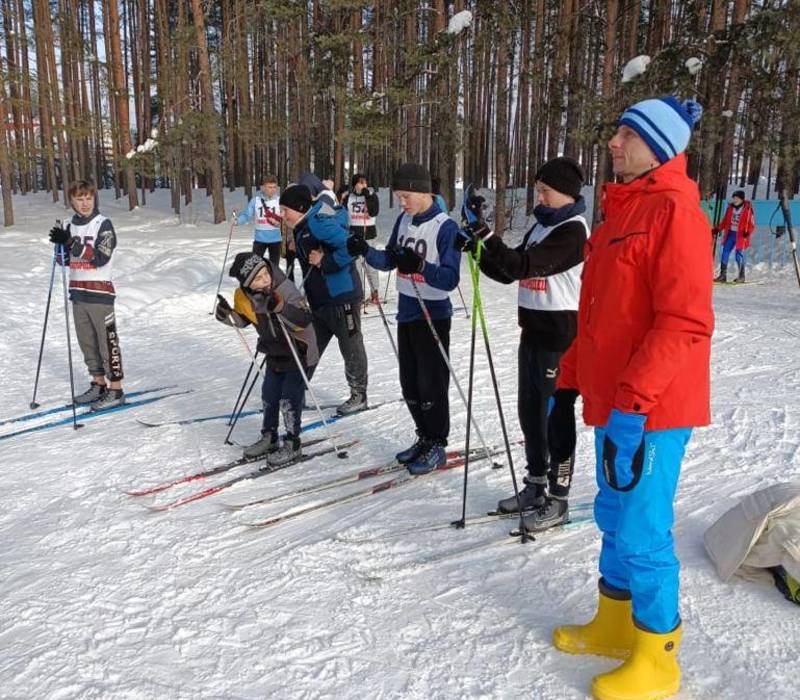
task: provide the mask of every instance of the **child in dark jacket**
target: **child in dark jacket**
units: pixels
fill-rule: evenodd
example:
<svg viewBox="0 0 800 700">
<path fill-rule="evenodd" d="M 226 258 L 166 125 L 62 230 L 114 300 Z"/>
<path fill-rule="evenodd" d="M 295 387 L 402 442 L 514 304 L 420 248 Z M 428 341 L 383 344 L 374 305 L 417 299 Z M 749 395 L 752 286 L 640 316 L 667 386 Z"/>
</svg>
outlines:
<svg viewBox="0 0 800 700">
<path fill-rule="evenodd" d="M 479 265 L 485 275 L 503 284 L 518 282 L 518 322 L 521 332 L 518 354 L 518 415 L 525 441 L 527 473 L 519 504 L 527 512 L 523 523 L 529 531 L 540 531 L 569 520 L 567 503 L 574 463 L 574 443 L 557 444 L 548 435 L 548 408 L 560 415 L 574 417 L 575 392 L 556 392 L 560 358 L 575 338 L 585 243 L 588 236 L 588 226 L 583 216 L 586 204 L 580 194 L 584 176 L 581 166 L 570 158 L 557 157 L 541 166 L 535 177 L 538 204 L 534 211 L 537 221 L 517 248 L 510 248 L 483 223 L 473 224 L 465 233 L 484 241 Z M 500 500 L 498 510 L 506 513 L 518 511 L 516 495 Z M 482 197 L 475 197 L 465 205 L 477 216 L 482 203 Z"/>
<path fill-rule="evenodd" d="M 267 463 L 274 466 L 286 464 L 301 457 L 300 430 L 305 383 L 303 375 L 318 362 L 319 358 L 314 330 L 311 325 L 312 315 L 305 299 L 291 281 L 287 279 L 277 266 L 252 253 L 238 253 L 228 273 L 241 284 L 235 292 L 233 309 L 221 295 L 216 310 L 217 320 L 239 329 L 253 323 L 258 333 L 258 350 L 267 356 L 262 391 L 264 411 L 261 439 L 244 449 L 245 457 L 258 457 L 266 454 Z M 278 419 L 283 408 L 286 437 L 281 447 L 278 440 Z M 287 332 L 303 367 L 298 367 L 283 329 Z"/>
</svg>

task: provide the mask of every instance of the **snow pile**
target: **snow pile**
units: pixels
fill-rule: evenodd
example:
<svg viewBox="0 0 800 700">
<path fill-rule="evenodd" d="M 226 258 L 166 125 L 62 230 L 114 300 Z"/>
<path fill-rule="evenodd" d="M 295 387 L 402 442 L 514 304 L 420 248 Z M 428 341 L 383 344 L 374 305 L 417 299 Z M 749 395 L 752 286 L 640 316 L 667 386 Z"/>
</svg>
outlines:
<svg viewBox="0 0 800 700">
<path fill-rule="evenodd" d="M 694 76 L 700 71 L 703 65 L 703 61 L 696 57 L 691 57 L 685 61 L 685 66 L 688 71 L 690 75 Z"/>
<path fill-rule="evenodd" d="M 627 83 L 642 74 L 646 71 L 651 61 L 650 55 L 639 55 L 627 62 L 623 69 L 622 79 L 622 83 Z"/>
<path fill-rule="evenodd" d="M 471 12 L 467 10 L 465 10 L 455 14 L 450 20 L 447 29 L 447 33 L 454 35 L 458 35 L 466 29 L 472 24 L 473 16 Z"/>
</svg>

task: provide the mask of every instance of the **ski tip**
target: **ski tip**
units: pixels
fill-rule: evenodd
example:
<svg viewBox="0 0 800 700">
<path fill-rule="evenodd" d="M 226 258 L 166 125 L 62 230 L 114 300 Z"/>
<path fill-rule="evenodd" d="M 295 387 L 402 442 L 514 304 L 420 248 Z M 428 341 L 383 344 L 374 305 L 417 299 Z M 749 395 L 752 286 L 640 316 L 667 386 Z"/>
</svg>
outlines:
<svg viewBox="0 0 800 700">
<path fill-rule="evenodd" d="M 169 505 L 161 504 L 141 503 L 142 507 L 152 513 L 158 513 L 166 511 L 169 507 Z"/>
</svg>

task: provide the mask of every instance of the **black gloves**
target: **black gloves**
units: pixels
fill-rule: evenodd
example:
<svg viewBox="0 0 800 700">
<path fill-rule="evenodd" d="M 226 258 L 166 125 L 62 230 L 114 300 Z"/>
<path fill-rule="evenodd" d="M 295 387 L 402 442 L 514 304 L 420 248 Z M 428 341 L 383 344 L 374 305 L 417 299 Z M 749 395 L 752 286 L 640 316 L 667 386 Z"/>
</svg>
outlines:
<svg viewBox="0 0 800 700">
<path fill-rule="evenodd" d="M 462 228 L 455 240 L 454 246 L 458 250 L 470 253 L 477 251 L 477 244 L 479 240 L 483 240 L 492 235 L 491 229 L 483 222 L 478 221 L 467 225 Z"/>
<path fill-rule="evenodd" d="M 470 224 L 475 223 L 483 223 L 485 219 L 484 214 L 485 198 L 480 195 L 470 193 L 464 203 L 464 207 L 471 215 L 464 216 Z"/>
<path fill-rule="evenodd" d="M 217 304 L 215 310 L 215 318 L 219 321 L 230 325 L 230 316 L 233 311 L 226 299 L 221 295 L 217 295 Z"/>
<path fill-rule="evenodd" d="M 346 242 L 348 254 L 354 257 L 365 256 L 370 247 L 362 235 L 351 235 Z"/>
<path fill-rule="evenodd" d="M 550 455 L 552 461 L 561 462 L 570 457 L 574 452 L 576 444 L 576 425 L 574 407 L 578 392 L 572 389 L 557 389 L 553 395 L 552 400 L 552 407 L 549 413 L 547 430 Z"/>
<path fill-rule="evenodd" d="M 404 274 L 412 274 L 422 272 L 424 265 L 424 259 L 419 255 L 410 247 L 405 247 L 396 254 L 396 263 L 398 271 Z"/>
<path fill-rule="evenodd" d="M 67 245 L 71 238 L 69 232 L 60 226 L 54 226 L 50 231 L 49 238 L 50 242 L 60 245 Z"/>
</svg>

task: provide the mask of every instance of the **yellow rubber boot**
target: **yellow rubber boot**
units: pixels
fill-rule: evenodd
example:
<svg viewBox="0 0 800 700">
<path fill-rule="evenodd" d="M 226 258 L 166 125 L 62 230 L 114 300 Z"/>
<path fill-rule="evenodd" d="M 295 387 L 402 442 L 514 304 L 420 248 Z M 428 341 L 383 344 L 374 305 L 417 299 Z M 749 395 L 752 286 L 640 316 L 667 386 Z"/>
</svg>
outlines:
<svg viewBox="0 0 800 700">
<path fill-rule="evenodd" d="M 679 625 L 674 631 L 666 634 L 656 634 L 636 628 L 634 647 L 630 656 L 617 670 L 594 677 L 592 685 L 592 695 L 597 700 L 657 700 L 672 696 L 679 690 L 681 675 L 677 657 L 681 636 L 681 629 Z"/>
<path fill-rule="evenodd" d="M 589 623 L 582 625 L 565 625 L 556 628 L 553 633 L 553 644 L 559 650 L 574 654 L 593 654 L 620 659 L 625 659 L 630 655 L 634 641 L 634 627 L 632 619 L 632 607 L 630 598 L 612 597 L 612 592 L 604 586 L 601 579 L 597 611 L 594 617 Z"/>
</svg>

